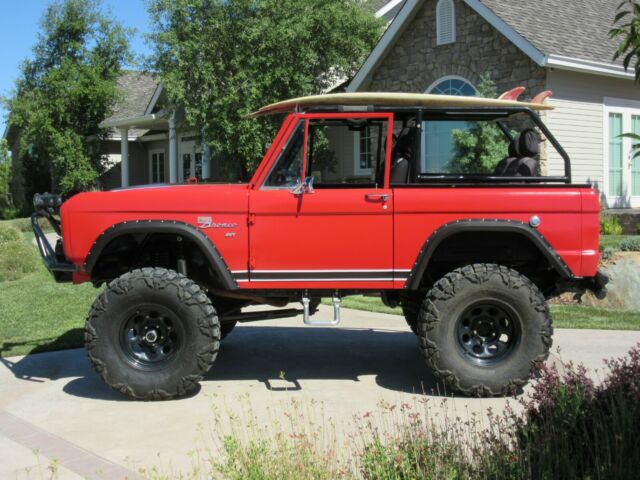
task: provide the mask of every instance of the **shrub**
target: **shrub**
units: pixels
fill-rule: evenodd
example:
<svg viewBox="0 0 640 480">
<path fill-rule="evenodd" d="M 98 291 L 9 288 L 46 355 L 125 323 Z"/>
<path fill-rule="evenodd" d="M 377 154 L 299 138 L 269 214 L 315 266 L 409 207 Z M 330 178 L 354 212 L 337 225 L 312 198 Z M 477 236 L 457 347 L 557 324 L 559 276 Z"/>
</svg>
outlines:
<svg viewBox="0 0 640 480">
<path fill-rule="evenodd" d="M 623 231 L 622 227 L 617 216 L 609 215 L 602 215 L 600 223 L 601 227 L 601 234 L 606 235 L 621 235 Z"/>
<path fill-rule="evenodd" d="M 640 223 L 636 224 L 636 232 L 639 236 L 640 234 Z"/>
<path fill-rule="evenodd" d="M 12 242 L 21 240 L 20 232 L 15 228 L 11 226 L 7 225 L 0 225 L 0 245 L 7 242 Z"/>
<path fill-rule="evenodd" d="M 32 272 L 36 271 L 39 261 L 35 248 L 21 239 L 18 233 L 18 239 L 0 242 L 0 282 L 17 280 Z M 8 237 L 15 234 L 10 233 L 3 233 Z M 8 228 L 3 230 L 10 231 Z"/>
<path fill-rule="evenodd" d="M 619 247 L 621 251 L 629 251 L 640 252 L 640 237 L 631 237 L 625 239 L 621 241 Z"/>
</svg>

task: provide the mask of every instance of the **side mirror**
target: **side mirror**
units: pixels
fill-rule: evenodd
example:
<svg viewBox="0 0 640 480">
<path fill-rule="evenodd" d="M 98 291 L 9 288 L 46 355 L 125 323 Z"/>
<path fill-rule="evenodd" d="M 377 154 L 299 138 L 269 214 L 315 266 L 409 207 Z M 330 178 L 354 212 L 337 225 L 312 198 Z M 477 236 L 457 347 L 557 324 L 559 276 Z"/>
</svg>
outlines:
<svg viewBox="0 0 640 480">
<path fill-rule="evenodd" d="M 312 175 L 305 178 L 304 182 L 301 181 L 290 190 L 293 195 L 310 194 L 314 193 L 313 184 L 313 179 Z"/>
</svg>

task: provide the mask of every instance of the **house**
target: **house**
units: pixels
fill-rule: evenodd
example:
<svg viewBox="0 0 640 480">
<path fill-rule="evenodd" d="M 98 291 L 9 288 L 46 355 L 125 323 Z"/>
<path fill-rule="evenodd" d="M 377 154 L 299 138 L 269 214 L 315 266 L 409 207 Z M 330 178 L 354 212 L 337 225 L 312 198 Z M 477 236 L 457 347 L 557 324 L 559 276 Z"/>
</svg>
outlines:
<svg viewBox="0 0 640 480">
<path fill-rule="evenodd" d="M 603 204 L 611 208 L 640 208 L 640 159 L 631 159 L 631 140 L 619 138 L 622 132 L 640 132 L 640 86 L 635 83 L 633 72 L 626 72 L 620 63 L 612 60 L 619 41 L 608 38 L 620 0 L 538 0 L 532 3 L 513 0 L 407 0 L 387 2 L 387 7 L 399 8 L 390 26 L 348 87 L 346 91 L 394 91 L 464 95 L 474 95 L 481 76 L 486 73 L 495 81 L 499 91 L 506 91 L 517 86 L 525 86 L 527 91 L 523 98 L 530 98 L 546 89 L 554 92 L 550 102 L 557 109 L 547 113 L 544 120 L 572 159 L 573 181 L 592 183 L 602 194 Z M 563 164 L 557 152 L 549 151 L 544 174 L 562 174 Z"/>
</svg>

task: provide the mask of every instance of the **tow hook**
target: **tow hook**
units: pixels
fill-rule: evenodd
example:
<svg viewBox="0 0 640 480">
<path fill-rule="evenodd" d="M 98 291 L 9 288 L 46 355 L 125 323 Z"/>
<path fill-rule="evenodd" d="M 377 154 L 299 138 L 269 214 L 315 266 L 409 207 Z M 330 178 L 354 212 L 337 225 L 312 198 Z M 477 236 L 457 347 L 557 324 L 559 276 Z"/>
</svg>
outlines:
<svg viewBox="0 0 640 480">
<path fill-rule="evenodd" d="M 311 301 L 309 297 L 306 296 L 302 298 L 303 312 L 303 317 L 305 325 L 314 326 L 336 326 L 340 323 L 341 317 L 340 318 L 341 300 L 337 294 L 332 297 L 334 318 L 332 321 L 316 320 L 311 320 L 310 309 L 310 305 Z"/>
</svg>

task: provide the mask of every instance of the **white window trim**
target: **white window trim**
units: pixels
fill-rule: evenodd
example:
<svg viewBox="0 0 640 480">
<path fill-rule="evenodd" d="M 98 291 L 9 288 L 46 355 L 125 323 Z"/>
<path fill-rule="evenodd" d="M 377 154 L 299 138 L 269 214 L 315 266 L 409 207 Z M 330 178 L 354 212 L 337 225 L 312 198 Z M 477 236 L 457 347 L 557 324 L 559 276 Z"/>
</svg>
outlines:
<svg viewBox="0 0 640 480">
<path fill-rule="evenodd" d="M 166 159 L 167 161 L 166 153 L 165 149 L 160 148 L 156 149 L 149 150 L 148 155 L 148 168 L 149 176 L 148 174 L 149 183 L 154 184 L 153 176 L 154 170 L 153 172 L 153 167 L 152 158 L 154 154 L 159 154 L 159 153 L 163 154 L 164 163 L 163 168 L 164 172 L 163 173 L 164 181 L 166 182 L 167 175 L 166 168 L 167 164 Z"/>
<path fill-rule="evenodd" d="M 628 133 L 625 130 L 625 120 L 627 116 L 640 115 L 640 101 L 610 97 L 604 97 L 603 122 L 603 184 L 601 188 L 601 193 L 604 197 L 608 208 L 636 208 L 640 207 L 640 197 L 632 195 L 631 188 L 631 184 L 630 169 L 623 163 L 622 174 L 622 179 L 623 193 L 627 191 L 627 196 L 609 196 L 609 114 L 614 113 L 621 113 L 623 116 L 623 133 Z M 630 152 L 630 148 L 632 140 L 628 138 L 623 138 L 623 152 Z M 628 161 L 628 158 L 623 158 L 623 162 Z"/>
<path fill-rule="evenodd" d="M 474 90 L 477 95 L 478 91 L 476 87 L 472 82 L 465 78 L 460 76 L 454 75 L 448 75 L 438 79 L 431 84 L 424 92 L 428 94 L 431 93 L 436 86 L 445 81 L 450 80 L 459 80 L 464 82 L 470 85 Z"/>
<path fill-rule="evenodd" d="M 448 45 L 456 42 L 456 10 L 454 0 L 438 0 L 436 8 L 436 42 L 437 46 Z M 451 38 L 443 40 L 442 38 L 443 22 L 441 10 L 446 7 L 451 7 Z"/>
</svg>

